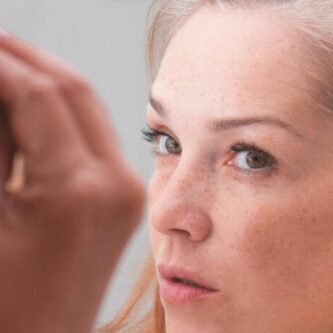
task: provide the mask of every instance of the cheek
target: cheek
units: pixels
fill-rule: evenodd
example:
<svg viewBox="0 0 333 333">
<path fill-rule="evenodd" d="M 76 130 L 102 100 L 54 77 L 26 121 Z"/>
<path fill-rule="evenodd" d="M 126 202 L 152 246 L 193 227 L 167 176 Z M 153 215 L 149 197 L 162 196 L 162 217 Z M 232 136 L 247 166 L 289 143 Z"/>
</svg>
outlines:
<svg viewBox="0 0 333 333">
<path fill-rule="evenodd" d="M 249 272 L 254 284 L 268 290 L 274 290 L 275 295 L 279 289 L 283 294 L 286 292 L 294 294 L 308 290 L 318 278 L 322 280 L 324 276 L 333 278 L 333 267 L 331 257 L 333 253 L 333 215 L 328 201 L 318 196 L 305 198 L 303 201 L 296 196 L 285 195 L 283 201 L 274 200 L 274 204 L 262 203 L 245 219 L 249 221 L 245 225 L 238 243 L 240 252 L 241 264 Z"/>
</svg>

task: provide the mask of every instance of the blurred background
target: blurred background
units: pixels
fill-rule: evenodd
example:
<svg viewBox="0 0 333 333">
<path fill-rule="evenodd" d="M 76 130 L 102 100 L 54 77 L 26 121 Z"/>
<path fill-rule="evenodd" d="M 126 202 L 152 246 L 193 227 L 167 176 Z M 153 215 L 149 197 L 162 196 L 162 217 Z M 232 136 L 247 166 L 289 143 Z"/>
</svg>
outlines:
<svg viewBox="0 0 333 333">
<path fill-rule="evenodd" d="M 119 137 L 125 157 L 146 184 L 152 171 L 152 159 L 148 144 L 142 140 L 141 130 L 145 125 L 145 111 L 148 95 L 148 88 L 144 56 L 144 43 L 146 28 L 146 17 L 151 0 L 59 0 L 55 1 L 45 0 L 0 0 L 0 27 L 22 38 L 36 46 L 51 51 L 75 66 L 84 76 L 88 78 L 101 98 L 109 108 L 110 116 Z M 142 225 L 126 249 L 116 274 L 110 283 L 96 322 L 96 326 L 106 323 L 112 318 L 124 302 L 130 291 L 140 270 L 143 262 L 149 252 L 149 243 L 146 217 L 144 216 Z"/>
</svg>

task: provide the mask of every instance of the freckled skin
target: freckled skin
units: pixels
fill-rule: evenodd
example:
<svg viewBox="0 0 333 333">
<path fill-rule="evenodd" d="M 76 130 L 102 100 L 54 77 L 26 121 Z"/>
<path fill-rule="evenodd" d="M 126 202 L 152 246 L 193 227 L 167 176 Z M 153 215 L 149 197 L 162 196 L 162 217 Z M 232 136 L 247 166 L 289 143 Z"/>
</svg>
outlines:
<svg viewBox="0 0 333 333">
<path fill-rule="evenodd" d="M 333 155 L 330 147 L 333 139 L 333 122 L 324 121 L 311 106 L 311 97 L 319 93 L 317 88 L 302 70 L 302 64 L 290 60 L 303 58 L 304 47 L 296 32 L 280 17 L 269 12 L 221 9 L 212 6 L 201 8 L 187 20 L 175 35 L 168 47 L 152 91 L 169 112 L 163 118 L 148 106 L 147 121 L 154 128 L 163 129 L 181 144 L 182 155 L 156 156 L 155 169 L 148 188 L 148 206 L 152 249 L 156 264 L 162 262 L 180 265 L 199 273 L 220 291 L 210 300 L 184 306 L 163 303 L 166 315 L 167 333 L 329 333 L 333 331 Z M 248 140 L 271 154 L 279 163 L 274 172 L 259 171 L 255 176 L 241 172 L 231 161 L 230 147 L 240 139 Z M 264 115 L 275 116 L 290 124 L 302 134 L 302 139 L 272 126 L 254 125 L 217 133 L 208 132 L 204 124 L 207 119 Z"/>
</svg>

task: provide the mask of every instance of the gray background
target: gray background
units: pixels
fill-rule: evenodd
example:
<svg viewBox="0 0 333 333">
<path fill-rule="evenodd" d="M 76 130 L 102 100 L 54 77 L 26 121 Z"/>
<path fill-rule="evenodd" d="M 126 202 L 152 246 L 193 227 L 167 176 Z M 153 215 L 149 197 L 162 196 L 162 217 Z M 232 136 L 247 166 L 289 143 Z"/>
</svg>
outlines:
<svg viewBox="0 0 333 333">
<path fill-rule="evenodd" d="M 47 49 L 71 63 L 80 70 L 82 74 L 90 80 L 98 93 L 108 106 L 113 123 L 119 137 L 125 157 L 138 173 L 146 184 L 152 170 L 152 160 L 147 143 L 143 142 L 140 129 L 145 126 L 145 109 L 147 101 L 148 89 L 145 69 L 144 52 L 144 43 L 146 19 L 146 14 L 151 0 L 90 0 L 0 0 L 0 26 L 12 33 L 41 48 Z M 142 226 L 130 243 L 118 268 L 116 275 L 110 283 L 107 294 L 100 310 L 96 325 L 104 323 L 112 318 L 126 298 L 132 286 L 141 265 L 146 255 L 149 251 L 149 245 L 146 219 L 144 217 Z"/>
</svg>

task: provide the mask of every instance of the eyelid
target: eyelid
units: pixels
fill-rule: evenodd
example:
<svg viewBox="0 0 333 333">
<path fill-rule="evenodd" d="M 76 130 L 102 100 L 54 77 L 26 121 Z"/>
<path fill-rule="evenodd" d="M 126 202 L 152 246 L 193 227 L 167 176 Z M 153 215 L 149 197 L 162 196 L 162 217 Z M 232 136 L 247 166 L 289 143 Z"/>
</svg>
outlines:
<svg viewBox="0 0 333 333">
<path fill-rule="evenodd" d="M 143 139 L 144 139 L 149 142 L 155 142 L 159 140 L 157 138 L 160 136 L 165 136 L 170 137 L 169 135 L 163 132 L 150 128 L 146 129 L 142 129 L 141 131 L 143 135 Z"/>
<path fill-rule="evenodd" d="M 237 152 L 246 151 L 250 151 L 255 152 L 262 153 L 268 156 L 273 159 L 275 159 L 272 154 L 267 151 L 263 149 L 258 147 L 255 142 L 251 141 L 240 140 L 232 145 L 231 148 L 233 151 Z"/>
<path fill-rule="evenodd" d="M 176 135 L 170 130 L 164 126 L 154 126 L 150 125 L 147 123 L 146 125 L 148 130 L 152 131 L 153 132 L 160 134 L 158 135 L 163 135 L 167 136 L 176 141 L 177 141 L 178 144 L 180 144 L 180 141 Z"/>
<path fill-rule="evenodd" d="M 247 179 L 251 179 L 256 180 L 258 181 L 274 175 L 278 170 L 278 166 L 274 163 L 272 166 L 259 169 L 253 169 L 245 170 L 241 168 L 235 167 L 237 166 L 232 166 L 231 170 L 235 175 L 236 177 L 239 176 L 247 177 Z"/>
</svg>

